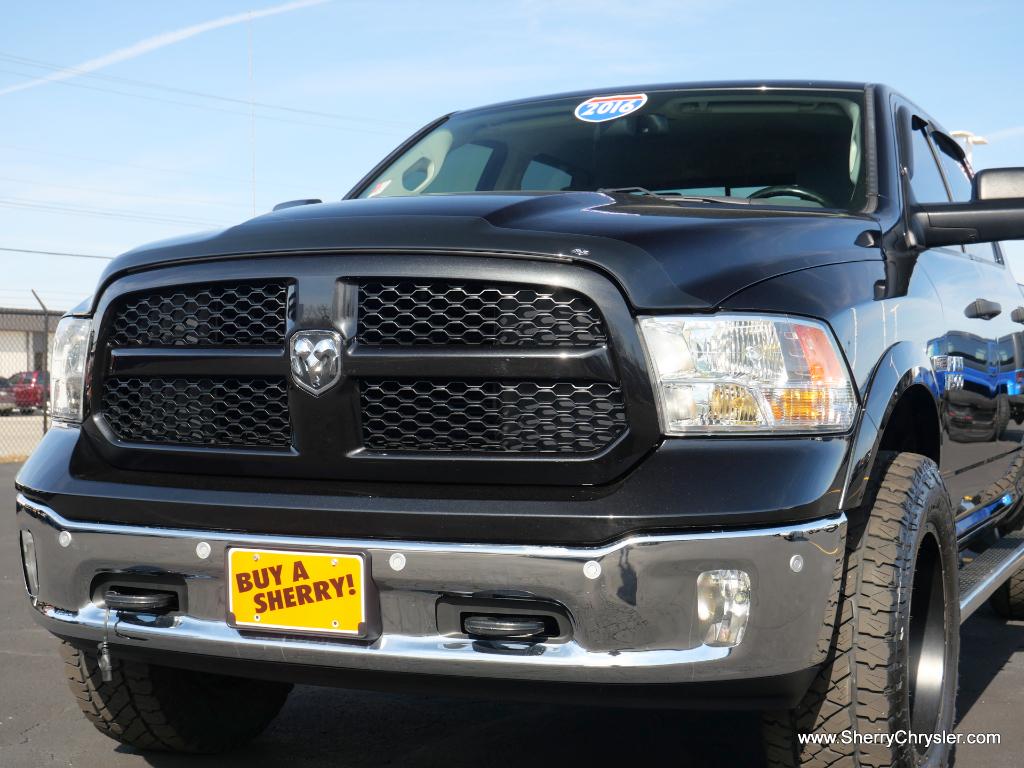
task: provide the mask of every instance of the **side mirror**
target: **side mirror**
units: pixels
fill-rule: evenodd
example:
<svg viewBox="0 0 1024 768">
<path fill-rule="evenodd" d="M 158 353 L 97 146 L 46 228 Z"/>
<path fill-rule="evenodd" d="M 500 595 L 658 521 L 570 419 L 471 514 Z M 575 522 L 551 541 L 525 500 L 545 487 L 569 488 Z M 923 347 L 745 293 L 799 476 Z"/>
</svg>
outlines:
<svg viewBox="0 0 1024 768">
<path fill-rule="evenodd" d="M 1024 238 L 1024 167 L 981 170 L 974 178 L 971 203 L 943 203 L 915 205 L 911 211 L 911 219 L 916 237 L 922 248 L 989 242 Z"/>
<path fill-rule="evenodd" d="M 979 171 L 974 177 L 972 191 L 972 200 L 976 201 L 1024 198 L 1024 168 L 996 168 Z"/>
</svg>

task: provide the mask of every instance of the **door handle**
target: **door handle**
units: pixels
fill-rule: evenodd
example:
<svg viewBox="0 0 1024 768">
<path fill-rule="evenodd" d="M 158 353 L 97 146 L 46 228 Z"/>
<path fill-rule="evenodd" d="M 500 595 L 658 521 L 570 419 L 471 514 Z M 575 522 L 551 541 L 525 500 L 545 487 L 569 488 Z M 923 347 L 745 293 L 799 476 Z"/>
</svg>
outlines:
<svg viewBox="0 0 1024 768">
<path fill-rule="evenodd" d="M 1011 320 L 1014 322 L 1024 324 L 1024 306 L 1020 306 L 1011 311 Z"/>
<path fill-rule="evenodd" d="M 1001 304 L 983 299 L 977 299 L 965 308 L 964 313 L 967 318 L 990 320 L 1002 313 Z"/>
</svg>

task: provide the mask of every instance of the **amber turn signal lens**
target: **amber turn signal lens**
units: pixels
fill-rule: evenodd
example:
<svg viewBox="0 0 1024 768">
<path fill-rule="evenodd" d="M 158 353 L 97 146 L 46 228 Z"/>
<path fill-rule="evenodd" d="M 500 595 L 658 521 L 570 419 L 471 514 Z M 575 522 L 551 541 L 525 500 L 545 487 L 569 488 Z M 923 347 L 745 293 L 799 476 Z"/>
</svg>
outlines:
<svg viewBox="0 0 1024 768">
<path fill-rule="evenodd" d="M 829 391 L 823 387 L 813 389 L 791 389 L 785 390 L 775 399 L 770 403 L 773 415 L 777 421 L 803 421 L 812 422 L 822 414 L 827 413 L 829 409 Z"/>
</svg>

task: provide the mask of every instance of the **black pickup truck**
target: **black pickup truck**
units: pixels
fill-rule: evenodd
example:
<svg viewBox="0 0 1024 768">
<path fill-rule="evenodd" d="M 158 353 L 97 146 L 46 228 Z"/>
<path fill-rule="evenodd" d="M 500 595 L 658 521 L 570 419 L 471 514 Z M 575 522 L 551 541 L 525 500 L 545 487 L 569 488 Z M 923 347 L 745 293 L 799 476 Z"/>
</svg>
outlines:
<svg viewBox="0 0 1024 768">
<path fill-rule="evenodd" d="M 123 254 L 106 269 L 93 297 L 61 320 L 54 345 L 51 406 L 54 426 L 18 475 L 17 517 L 28 591 L 39 622 L 62 640 L 71 685 L 85 714 L 106 734 L 138 748 L 191 751 L 225 750 L 261 732 L 297 682 L 679 707 L 760 708 L 770 765 L 942 765 L 952 750 L 960 622 L 988 599 L 1006 616 L 1024 616 L 1021 390 L 1024 300 L 996 241 L 1024 237 L 1024 168 L 971 172 L 960 148 L 929 115 L 886 86 L 854 83 L 756 82 L 650 86 L 537 98 L 451 114 L 425 127 L 373 169 L 341 202 L 298 201 L 224 231 L 159 243 Z"/>
</svg>

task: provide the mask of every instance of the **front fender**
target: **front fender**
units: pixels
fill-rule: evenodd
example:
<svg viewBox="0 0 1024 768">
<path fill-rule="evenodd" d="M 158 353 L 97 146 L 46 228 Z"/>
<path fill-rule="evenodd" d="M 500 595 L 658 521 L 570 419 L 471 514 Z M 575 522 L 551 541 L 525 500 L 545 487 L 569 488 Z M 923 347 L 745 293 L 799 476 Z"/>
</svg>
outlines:
<svg viewBox="0 0 1024 768">
<path fill-rule="evenodd" d="M 907 340 L 895 344 L 886 350 L 873 370 L 867 384 L 861 415 L 851 447 L 849 471 L 840 504 L 842 510 L 854 509 L 862 503 L 869 481 L 876 467 L 881 441 L 897 404 L 910 388 L 916 386 L 922 387 L 929 392 L 935 407 L 936 431 L 940 431 L 938 420 L 939 389 L 930 360 L 920 346 Z"/>
<path fill-rule="evenodd" d="M 861 503 L 870 477 L 875 468 L 880 444 L 896 405 L 911 387 L 921 386 L 933 403 L 937 402 L 939 391 L 927 349 L 940 303 L 931 283 L 927 279 L 913 281 L 907 294 L 897 300 L 879 299 L 875 287 L 885 280 L 884 261 L 880 258 L 854 263 L 835 264 L 795 272 L 760 283 L 732 296 L 723 309 L 799 314 L 826 320 L 833 329 L 850 366 L 862 405 L 861 413 L 855 425 L 847 475 L 839 506 L 845 511 Z"/>
</svg>

